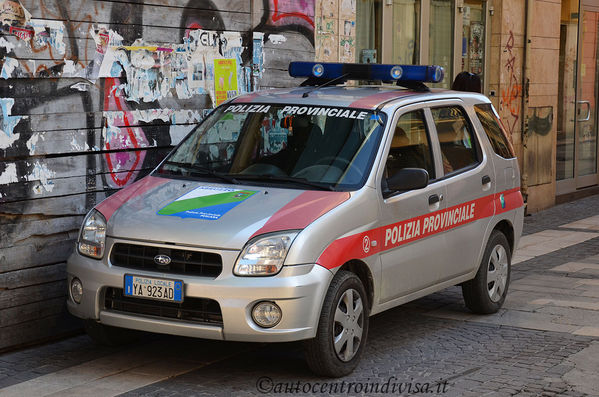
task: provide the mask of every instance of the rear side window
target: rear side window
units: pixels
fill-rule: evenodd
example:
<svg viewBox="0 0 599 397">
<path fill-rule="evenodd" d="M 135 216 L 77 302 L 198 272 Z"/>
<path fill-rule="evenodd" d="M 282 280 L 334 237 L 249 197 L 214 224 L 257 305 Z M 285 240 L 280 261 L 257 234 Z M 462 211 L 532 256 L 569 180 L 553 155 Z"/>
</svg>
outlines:
<svg viewBox="0 0 599 397">
<path fill-rule="evenodd" d="M 515 156 L 505 133 L 504 132 L 494 111 L 491 104 L 480 104 L 474 106 L 476 114 L 481 123 L 486 134 L 492 146 L 495 153 L 500 156 L 507 159 L 516 157 Z"/>
<path fill-rule="evenodd" d="M 479 157 L 473 132 L 464 109 L 458 106 L 450 106 L 431 109 L 437 132 L 441 148 L 444 172 L 446 175 L 475 165 L 479 163 Z"/>
</svg>

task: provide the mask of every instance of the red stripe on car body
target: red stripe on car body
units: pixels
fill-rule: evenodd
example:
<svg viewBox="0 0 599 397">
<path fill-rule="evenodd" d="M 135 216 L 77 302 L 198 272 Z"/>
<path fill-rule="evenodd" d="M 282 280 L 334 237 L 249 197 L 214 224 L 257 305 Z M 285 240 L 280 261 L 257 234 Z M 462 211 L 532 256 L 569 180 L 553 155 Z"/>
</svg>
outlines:
<svg viewBox="0 0 599 397">
<path fill-rule="evenodd" d="M 393 99 L 397 99 L 415 94 L 413 91 L 408 91 L 392 90 L 370 95 L 359 99 L 353 102 L 349 106 L 350 108 L 373 109 L 380 104 L 389 100 Z"/>
<path fill-rule="evenodd" d="M 332 242 L 319 257 L 316 263 L 328 269 L 336 268 L 353 259 L 360 259 L 416 241 L 463 225 L 471 222 L 516 209 L 523 206 L 523 201 L 520 189 L 518 188 L 487 196 L 442 210 L 419 216 L 338 239 Z M 455 219 L 456 211 L 459 211 L 458 218 L 462 211 L 469 211 L 472 205 L 474 214 L 470 217 L 448 224 L 449 219 Z M 395 228 L 398 232 L 398 237 L 393 241 L 389 241 L 388 230 L 392 233 Z M 503 194 L 505 205 L 502 209 L 501 200 Z M 434 226 L 439 216 L 439 228 Z M 415 233 L 415 224 L 418 224 L 418 233 Z M 411 232 L 405 234 L 406 228 L 410 228 Z M 432 217 L 433 228 L 429 226 Z M 376 246 L 371 245 L 373 241 L 377 242 Z M 444 225 L 440 223 L 445 220 Z"/>
<path fill-rule="evenodd" d="M 253 101 L 258 97 L 260 96 L 260 94 L 256 92 L 256 93 L 247 94 L 234 99 L 232 102 L 233 103 L 249 103 Z"/>
<path fill-rule="evenodd" d="M 284 230 L 303 229 L 318 218 L 339 205 L 349 199 L 350 195 L 348 192 L 335 192 L 307 191 L 302 193 L 283 207 L 269 218 L 265 225 L 253 234 L 252 237 L 266 233 Z"/>
<path fill-rule="evenodd" d="M 107 222 L 116 210 L 122 206 L 126 202 L 143 194 L 153 188 L 168 182 L 168 179 L 149 176 L 146 177 L 117 192 L 103 201 L 98 205 L 96 206 L 96 210 L 102 213 Z"/>
</svg>

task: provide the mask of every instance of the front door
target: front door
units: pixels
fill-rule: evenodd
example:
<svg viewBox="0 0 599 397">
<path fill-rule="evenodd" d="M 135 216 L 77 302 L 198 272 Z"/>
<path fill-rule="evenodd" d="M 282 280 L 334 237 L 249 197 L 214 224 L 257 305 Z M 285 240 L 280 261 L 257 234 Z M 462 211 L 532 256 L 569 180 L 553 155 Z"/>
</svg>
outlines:
<svg viewBox="0 0 599 397">
<path fill-rule="evenodd" d="M 439 276 L 439 258 L 443 256 L 445 246 L 443 233 L 431 233 L 430 217 L 442 211 L 445 207 L 445 183 L 436 179 L 440 169 L 439 155 L 433 152 L 439 148 L 435 141 L 431 140 L 426 121 L 425 111 L 416 105 L 402 110 L 402 114 L 394 119 L 394 134 L 390 143 L 388 155 L 381 178 L 383 196 L 380 201 L 381 215 L 379 226 L 383 231 L 381 253 L 380 257 L 382 264 L 381 304 L 402 297 L 437 283 Z M 387 190 L 385 180 L 403 168 L 423 168 L 429 172 L 430 182 L 426 188 L 409 191 L 383 194 Z"/>
</svg>

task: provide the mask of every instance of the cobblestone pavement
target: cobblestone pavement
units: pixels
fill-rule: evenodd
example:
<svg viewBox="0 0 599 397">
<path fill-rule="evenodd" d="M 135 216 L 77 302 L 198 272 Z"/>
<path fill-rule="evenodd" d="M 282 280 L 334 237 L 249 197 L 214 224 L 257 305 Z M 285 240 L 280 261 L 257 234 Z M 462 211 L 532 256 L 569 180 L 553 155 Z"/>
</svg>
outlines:
<svg viewBox="0 0 599 397">
<path fill-rule="evenodd" d="M 476 316 L 465 310 L 459 287 L 454 287 L 372 317 L 367 348 L 358 369 L 350 376 L 340 379 L 322 379 L 311 374 L 303 360 L 300 343 L 270 345 L 207 341 L 167 336 L 147 335 L 126 348 L 107 348 L 96 346 L 84 335 L 45 345 L 0 355 L 0 396 L 84 395 L 172 396 L 308 394 L 359 395 L 419 395 L 422 388 L 430 395 L 463 396 L 599 396 L 599 226 L 599 195 L 561 205 L 525 218 L 525 233 L 514 261 L 510 291 L 503 309 L 494 316 Z"/>
</svg>

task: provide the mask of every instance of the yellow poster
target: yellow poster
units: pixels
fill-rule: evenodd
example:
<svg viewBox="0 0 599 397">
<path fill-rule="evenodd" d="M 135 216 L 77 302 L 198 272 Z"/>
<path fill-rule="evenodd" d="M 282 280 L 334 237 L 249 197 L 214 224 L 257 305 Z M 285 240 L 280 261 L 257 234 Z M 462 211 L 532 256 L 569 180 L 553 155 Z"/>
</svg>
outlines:
<svg viewBox="0 0 599 397">
<path fill-rule="evenodd" d="M 234 97 L 238 95 L 237 68 L 236 59 L 214 59 L 214 76 L 216 107 L 229 98 Z"/>
</svg>

